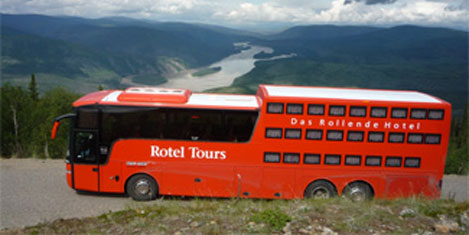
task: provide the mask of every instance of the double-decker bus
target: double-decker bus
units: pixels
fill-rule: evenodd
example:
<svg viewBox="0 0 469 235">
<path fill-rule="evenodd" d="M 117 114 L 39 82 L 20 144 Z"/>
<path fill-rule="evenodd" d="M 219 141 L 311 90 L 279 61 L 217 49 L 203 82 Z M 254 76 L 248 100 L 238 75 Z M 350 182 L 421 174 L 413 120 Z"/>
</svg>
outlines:
<svg viewBox="0 0 469 235">
<path fill-rule="evenodd" d="M 151 200 L 160 195 L 176 195 L 210 197 L 269 198 L 319 198 L 345 195 L 357 202 L 375 197 L 388 198 L 422 195 L 432 198 L 439 198 L 450 131 L 451 105 L 445 101 L 420 92 L 410 91 L 260 85 L 256 95 L 241 95 L 193 93 L 189 90 L 151 87 L 136 87 L 123 90 L 110 90 L 91 93 L 73 103 L 73 113 L 56 118 L 52 132 L 54 137 L 61 120 L 67 118 L 71 119 L 70 142 L 66 165 L 68 185 L 75 190 L 118 193 L 126 193 L 136 200 Z"/>
</svg>

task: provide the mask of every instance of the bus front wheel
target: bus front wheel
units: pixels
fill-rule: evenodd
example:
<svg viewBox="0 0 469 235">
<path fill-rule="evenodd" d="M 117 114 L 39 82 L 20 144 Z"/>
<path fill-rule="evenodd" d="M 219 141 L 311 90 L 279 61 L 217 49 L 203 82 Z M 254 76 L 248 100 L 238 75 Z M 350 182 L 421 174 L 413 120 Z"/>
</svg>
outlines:
<svg viewBox="0 0 469 235">
<path fill-rule="evenodd" d="M 126 186 L 126 190 L 127 192 L 132 198 L 133 199 L 137 201 L 147 201 L 155 199 L 158 193 L 158 188 L 157 184 L 153 178 L 147 175 L 141 174 L 133 176 L 129 179 L 129 180 Z"/>
<path fill-rule="evenodd" d="M 320 199 L 321 198 L 328 198 L 333 197 L 337 195 L 337 192 L 334 186 L 329 182 L 328 181 L 320 180 L 321 181 L 316 181 L 312 183 L 306 188 L 304 196 L 306 198 Z"/>
<path fill-rule="evenodd" d="M 354 202 L 363 202 L 367 200 L 369 200 L 373 197 L 373 193 L 371 187 L 367 184 L 363 182 L 353 182 L 346 186 L 342 194 Z"/>
</svg>

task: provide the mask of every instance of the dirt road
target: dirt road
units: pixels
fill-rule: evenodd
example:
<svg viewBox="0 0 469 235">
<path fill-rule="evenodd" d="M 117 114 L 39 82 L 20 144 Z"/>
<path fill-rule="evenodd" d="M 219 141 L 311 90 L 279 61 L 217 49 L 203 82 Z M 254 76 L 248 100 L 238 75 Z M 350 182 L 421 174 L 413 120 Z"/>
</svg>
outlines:
<svg viewBox="0 0 469 235">
<path fill-rule="evenodd" d="M 78 194 L 73 190 L 68 187 L 65 178 L 65 165 L 63 160 L 12 159 L 14 160 L 0 160 L 0 229 L 33 225 L 43 222 L 55 220 L 61 218 L 66 218 L 96 216 L 109 211 L 116 211 L 131 207 L 135 207 L 142 204 L 133 201 L 127 197 L 120 195 L 110 195 Z M 469 176 L 445 176 L 444 180 L 442 197 L 449 198 L 453 198 L 458 201 L 469 200 L 468 190 Z"/>
</svg>

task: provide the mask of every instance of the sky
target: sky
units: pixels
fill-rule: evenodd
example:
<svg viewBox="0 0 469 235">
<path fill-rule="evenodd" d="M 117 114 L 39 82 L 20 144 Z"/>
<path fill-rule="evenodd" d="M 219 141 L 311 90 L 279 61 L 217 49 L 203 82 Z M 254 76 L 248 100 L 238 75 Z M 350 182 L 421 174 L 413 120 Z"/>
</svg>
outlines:
<svg viewBox="0 0 469 235">
<path fill-rule="evenodd" d="M 36 14 L 85 17 L 86 18 L 96 18 L 118 16 L 161 21 L 178 21 L 214 24 L 236 27 L 253 27 L 257 25 L 295 25 L 318 24 L 390 26 L 405 24 L 411 24 L 428 26 L 457 28 L 467 30 L 468 24 L 468 0 L 269 0 L 148 0 L 99 0 L 95 1 L 85 0 L 1 0 L 0 5 L 0 12 L 11 14 Z"/>
</svg>

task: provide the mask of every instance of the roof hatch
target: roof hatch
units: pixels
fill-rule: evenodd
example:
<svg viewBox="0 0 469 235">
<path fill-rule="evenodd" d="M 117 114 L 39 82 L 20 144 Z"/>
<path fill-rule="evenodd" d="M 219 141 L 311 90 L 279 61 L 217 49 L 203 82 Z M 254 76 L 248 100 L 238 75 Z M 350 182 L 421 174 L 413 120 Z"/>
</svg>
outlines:
<svg viewBox="0 0 469 235">
<path fill-rule="evenodd" d="M 191 91 L 187 89 L 174 89 L 154 87 L 132 87 L 128 88 L 117 97 L 119 101 L 144 102 L 170 103 L 186 103 L 191 95 Z"/>
</svg>

